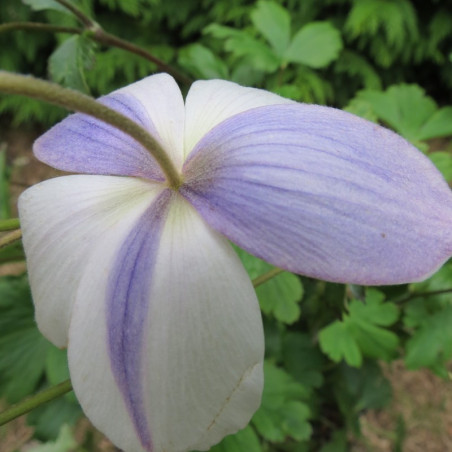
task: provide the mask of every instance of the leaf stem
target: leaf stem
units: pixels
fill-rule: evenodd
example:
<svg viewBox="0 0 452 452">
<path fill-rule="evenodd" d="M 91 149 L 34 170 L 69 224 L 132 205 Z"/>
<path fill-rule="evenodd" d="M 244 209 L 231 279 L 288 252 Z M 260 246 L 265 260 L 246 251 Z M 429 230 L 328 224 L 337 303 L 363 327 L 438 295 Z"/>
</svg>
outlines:
<svg viewBox="0 0 452 452">
<path fill-rule="evenodd" d="M 17 229 L 7 234 L 0 238 L 0 249 L 9 245 L 21 239 L 22 235 L 21 229 Z"/>
<path fill-rule="evenodd" d="M 177 190 L 182 183 L 181 175 L 177 171 L 167 154 L 157 141 L 144 129 L 135 122 L 114 110 L 107 107 L 91 97 L 70 89 L 64 88 L 56 84 L 52 83 L 29 76 L 25 76 L 4 71 L 0 71 L 0 90 L 6 93 L 23 95 L 27 96 L 90 115 L 107 123 L 128 134 L 148 150 L 160 166 L 166 177 L 169 187 Z"/>
<path fill-rule="evenodd" d="M 44 390 L 14 405 L 0 413 L 0 426 L 1 426 L 9 422 L 39 406 L 54 399 L 59 397 L 72 390 L 71 380 L 67 380 L 57 385 Z"/>
<path fill-rule="evenodd" d="M 16 229 L 20 228 L 20 223 L 18 218 L 8 218 L 10 219 L 6 219 L 0 220 L 0 232 L 13 230 Z"/>
<path fill-rule="evenodd" d="M 432 296 L 445 294 L 450 293 L 452 292 L 452 288 L 448 288 L 446 289 L 441 289 L 432 291 L 424 292 L 414 292 L 404 297 L 395 300 L 392 302 L 399 304 L 405 303 L 412 300 L 412 299 Z"/>
<path fill-rule="evenodd" d="M 253 287 L 256 287 L 266 282 L 284 271 L 285 270 L 283 270 L 279 268 L 273 268 L 267 272 L 257 277 L 252 280 Z"/>
<path fill-rule="evenodd" d="M 49 32 L 79 34 L 83 33 L 83 29 L 72 27 L 59 26 L 42 23 L 34 22 L 7 22 L 9 23 L 0 24 L 0 33 L 9 31 L 20 30 L 43 31 Z"/>
</svg>

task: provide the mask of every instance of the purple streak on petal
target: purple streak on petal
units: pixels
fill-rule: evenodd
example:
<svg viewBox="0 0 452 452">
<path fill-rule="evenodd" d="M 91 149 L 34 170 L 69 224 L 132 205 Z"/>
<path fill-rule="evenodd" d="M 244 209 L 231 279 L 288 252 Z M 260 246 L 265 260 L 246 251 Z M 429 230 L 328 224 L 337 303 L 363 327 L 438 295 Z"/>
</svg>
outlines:
<svg viewBox="0 0 452 452">
<path fill-rule="evenodd" d="M 282 268 L 326 280 L 364 284 L 395 284 L 424 278 L 437 269 L 452 253 L 452 196 L 448 186 L 428 159 L 402 138 L 384 128 L 339 110 L 311 105 L 296 104 L 259 107 L 229 118 L 214 128 L 198 143 L 186 162 L 183 169 L 186 182 L 181 191 L 211 226 L 248 251 Z"/>
<path fill-rule="evenodd" d="M 160 237 L 164 223 L 171 194 L 171 190 L 166 190 L 157 198 L 140 219 L 122 246 L 117 257 L 116 265 L 109 280 L 109 289 L 107 295 L 107 327 L 111 364 L 114 376 L 127 406 L 143 447 L 147 450 L 152 450 L 151 432 L 149 431 L 144 402 L 143 361 L 145 329 L 145 321 L 148 311 L 150 289 Z"/>
<path fill-rule="evenodd" d="M 34 143 L 34 152 L 37 158 L 47 164 L 61 170 L 65 171 L 90 174 L 134 176 L 141 177 L 157 181 L 163 181 L 164 177 L 159 167 L 149 152 L 128 135 L 101 121 L 84 114 L 73 114 L 52 128 Z M 99 99 L 100 102 L 130 118 L 139 124 L 157 139 L 159 139 L 156 129 L 145 109 L 136 97 L 122 93 L 114 93 Z"/>
</svg>

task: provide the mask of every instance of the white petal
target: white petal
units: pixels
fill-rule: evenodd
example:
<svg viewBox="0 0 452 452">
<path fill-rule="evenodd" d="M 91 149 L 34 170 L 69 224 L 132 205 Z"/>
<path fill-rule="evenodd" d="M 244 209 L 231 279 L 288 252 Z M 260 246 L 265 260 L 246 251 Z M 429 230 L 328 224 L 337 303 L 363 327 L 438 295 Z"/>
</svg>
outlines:
<svg viewBox="0 0 452 452">
<path fill-rule="evenodd" d="M 38 326 L 43 334 L 56 345 L 62 347 L 67 345 L 67 335 L 72 307 L 79 282 L 85 268 L 85 264 L 93 247 L 106 231 L 112 228 L 129 227 L 149 205 L 161 186 L 136 179 L 107 176 L 92 176 L 78 175 L 52 179 L 33 186 L 22 194 L 19 200 L 19 210 L 30 281 Z M 109 238 L 114 242 L 115 236 Z"/>
<path fill-rule="evenodd" d="M 186 99 L 185 140 L 185 159 L 188 156 L 198 141 L 212 128 L 230 117 L 247 110 L 261 106 L 292 103 L 292 101 L 267 91 L 254 88 L 243 87 L 232 82 L 220 80 L 211 80 L 207 81 L 198 81 L 193 84 L 190 89 Z"/>
<path fill-rule="evenodd" d="M 69 358 L 72 379 L 76 393 L 86 414 L 116 445 L 126 451 L 181 452 L 195 449 L 206 450 L 225 436 L 245 426 L 259 405 L 262 390 L 263 332 L 257 300 L 249 279 L 240 262 L 226 240 L 210 229 L 189 204 L 178 195 L 173 194 L 168 208 L 163 207 L 165 200 L 155 206 L 140 228 L 128 237 L 119 253 L 110 247 L 108 234 L 103 236 L 89 264 L 75 304 L 70 331 Z M 119 310 L 110 310 L 117 303 L 111 299 L 122 293 L 124 287 L 128 288 Z M 144 294 L 149 298 L 146 307 L 139 301 Z M 103 262 L 111 262 L 108 266 L 99 268 Z"/>
<path fill-rule="evenodd" d="M 119 93 L 133 96 L 143 105 L 158 133 L 160 142 L 172 159 L 177 169 L 180 169 L 183 163 L 183 144 L 184 122 L 185 114 L 183 97 L 177 84 L 173 78 L 167 74 L 157 74 L 146 78 L 120 89 L 111 94 Z"/>
</svg>

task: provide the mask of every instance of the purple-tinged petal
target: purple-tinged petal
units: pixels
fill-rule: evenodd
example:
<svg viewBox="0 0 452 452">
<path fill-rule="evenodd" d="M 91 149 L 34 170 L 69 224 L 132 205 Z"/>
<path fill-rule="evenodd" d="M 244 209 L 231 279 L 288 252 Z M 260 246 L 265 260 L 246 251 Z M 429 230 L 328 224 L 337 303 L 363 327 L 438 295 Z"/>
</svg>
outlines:
<svg viewBox="0 0 452 452">
<path fill-rule="evenodd" d="M 209 80 L 207 81 L 197 81 L 191 86 L 186 99 L 185 148 L 185 158 L 189 155 L 198 141 L 215 126 L 232 116 L 250 109 L 267 105 L 295 103 L 288 99 L 264 90 L 253 88 L 243 87 L 232 82 L 221 80 Z"/>
<path fill-rule="evenodd" d="M 279 267 L 325 280 L 363 284 L 393 284 L 422 279 L 434 272 L 452 253 L 452 196 L 448 186 L 429 160 L 402 138 L 386 129 L 341 111 L 325 107 L 298 104 L 262 107 L 239 114 L 223 122 L 209 132 L 197 145 L 184 166 L 186 184 L 180 190 L 211 226 L 246 250 Z"/>
<path fill-rule="evenodd" d="M 127 232 L 151 203 L 153 199 L 164 188 L 159 184 L 154 184 L 138 179 L 117 177 L 86 175 L 73 175 L 49 180 L 33 186 L 24 192 L 19 199 L 19 211 L 23 236 L 23 242 L 27 258 L 28 273 L 35 307 L 36 319 L 40 330 L 51 342 L 60 347 L 67 347 L 67 338 L 72 308 L 80 282 L 85 269 L 85 264 L 94 246 L 105 233 L 114 227 L 120 241 L 119 232 L 123 227 Z M 114 245 L 115 241 L 111 241 L 110 248 Z"/>
<path fill-rule="evenodd" d="M 34 153 L 38 159 L 60 170 L 90 174 L 135 176 L 163 182 L 164 175 L 150 153 L 130 136 L 103 122 L 84 114 L 73 114 L 52 128 L 34 143 Z M 99 101 L 135 121 L 157 139 L 173 160 L 177 168 L 182 167 L 183 153 L 184 105 L 180 91 L 173 78 L 165 74 L 159 74 L 142 80 L 99 99 Z"/>
<path fill-rule="evenodd" d="M 87 263 L 72 314 L 69 343 L 69 363 L 75 391 L 83 409 L 93 423 L 119 447 L 127 451 L 180 452 L 194 450 L 205 450 L 228 434 L 245 426 L 260 403 L 263 381 L 262 368 L 264 340 L 259 308 L 253 288 L 242 265 L 226 240 L 208 227 L 192 206 L 181 197 L 169 191 L 162 192 L 127 235 L 120 233 L 121 247 L 111 247 L 112 240 L 116 244 L 116 233 L 113 228 L 101 238 Z"/>
</svg>

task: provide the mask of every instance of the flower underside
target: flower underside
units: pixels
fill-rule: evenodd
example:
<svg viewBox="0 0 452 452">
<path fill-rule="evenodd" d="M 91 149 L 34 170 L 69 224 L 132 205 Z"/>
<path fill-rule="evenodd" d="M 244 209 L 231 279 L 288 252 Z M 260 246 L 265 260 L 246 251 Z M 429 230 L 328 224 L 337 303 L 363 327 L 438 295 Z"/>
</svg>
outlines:
<svg viewBox="0 0 452 452">
<path fill-rule="evenodd" d="M 337 109 L 296 103 L 267 92 L 217 80 L 195 82 L 184 100 L 173 78 L 160 73 L 103 97 L 100 101 L 138 122 L 161 144 L 184 179 L 179 191 L 168 189 L 163 172 L 150 153 L 125 134 L 83 114 L 72 115 L 37 140 L 33 151 L 40 160 L 58 169 L 82 174 L 55 178 L 30 188 L 21 197 L 19 207 L 37 321 L 42 333 L 57 346 L 67 346 L 73 387 L 87 416 L 125 452 L 206 450 L 226 435 L 246 426 L 261 400 L 264 341 L 258 302 L 248 277 L 228 240 L 274 265 L 290 271 L 330 281 L 368 285 L 403 283 L 423 279 L 436 270 L 452 253 L 452 198 L 447 184 L 426 157 L 393 132 Z"/>
</svg>

